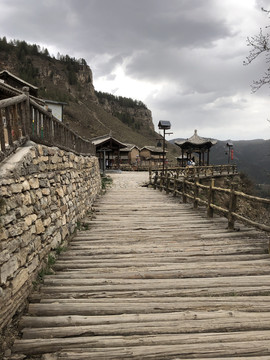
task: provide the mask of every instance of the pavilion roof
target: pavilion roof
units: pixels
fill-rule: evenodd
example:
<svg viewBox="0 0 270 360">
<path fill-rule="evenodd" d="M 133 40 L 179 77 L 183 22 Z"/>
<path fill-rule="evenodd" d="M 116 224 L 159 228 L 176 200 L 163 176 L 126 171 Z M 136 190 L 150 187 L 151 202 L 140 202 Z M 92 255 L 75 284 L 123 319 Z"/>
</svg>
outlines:
<svg viewBox="0 0 270 360">
<path fill-rule="evenodd" d="M 197 148 L 209 147 L 209 148 L 217 143 L 217 140 L 216 140 L 209 138 L 200 137 L 197 132 L 197 130 L 195 130 L 193 135 L 189 138 L 185 140 L 179 141 L 175 141 L 175 144 L 182 148 L 192 147 Z"/>
<path fill-rule="evenodd" d="M 110 135 L 105 135 L 97 137 L 90 139 L 90 141 L 96 146 L 98 146 L 103 145 L 110 141 L 112 141 L 113 144 L 119 146 L 119 148 L 125 148 L 126 146 L 127 145 L 123 143 L 116 139 Z"/>
</svg>

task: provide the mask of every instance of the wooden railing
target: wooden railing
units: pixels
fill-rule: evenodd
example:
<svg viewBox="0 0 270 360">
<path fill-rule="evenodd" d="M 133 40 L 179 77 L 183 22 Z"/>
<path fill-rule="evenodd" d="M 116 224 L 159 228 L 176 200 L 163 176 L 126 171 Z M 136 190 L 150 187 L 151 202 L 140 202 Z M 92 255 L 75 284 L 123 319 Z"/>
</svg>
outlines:
<svg viewBox="0 0 270 360">
<path fill-rule="evenodd" d="M 230 165 L 221 165 L 201 166 L 197 166 L 175 167 L 166 167 L 165 170 L 165 174 L 169 173 L 171 177 L 176 175 L 178 177 L 182 176 L 191 177 L 210 177 L 222 175 L 232 175 L 237 174 L 237 170 L 236 165 L 232 164 L 228 164 Z M 150 170 L 150 173 L 156 170 L 159 174 L 163 172 L 162 167 Z"/>
<path fill-rule="evenodd" d="M 45 109 L 29 97 L 28 89 L 24 87 L 23 94 L 6 99 L 0 101 L 0 140 L 1 148 L 0 161 L 1 161 L 21 145 L 29 139 L 39 143 L 51 146 L 55 146 L 68 151 L 72 151 L 77 154 L 95 154 L 95 147 L 91 142 L 84 139 L 74 132 L 53 116 L 51 111 Z"/>
<path fill-rule="evenodd" d="M 188 199 L 193 202 L 194 208 L 198 208 L 199 204 L 207 207 L 207 217 L 213 217 L 214 211 L 225 216 L 228 220 L 228 229 L 234 229 L 236 220 L 255 227 L 264 231 L 270 232 L 270 226 L 259 221 L 255 221 L 252 217 L 256 211 L 256 204 L 260 204 L 261 207 L 258 211 L 257 217 L 261 218 L 260 212 L 263 208 L 269 217 L 269 210 L 263 207 L 270 207 L 270 199 L 267 199 L 249 195 L 237 190 L 236 187 L 236 183 L 232 182 L 230 189 L 222 188 L 215 186 L 215 180 L 212 178 L 209 185 L 204 185 L 200 183 L 200 177 L 183 176 L 176 173 L 174 173 L 173 177 L 169 170 L 164 173 L 160 171 L 150 171 L 149 174 L 150 183 L 155 189 L 164 190 L 167 194 L 171 193 L 175 196 L 181 196 L 183 203 L 187 203 Z M 246 211 L 248 202 L 251 202 L 252 208 L 250 212 Z"/>
</svg>

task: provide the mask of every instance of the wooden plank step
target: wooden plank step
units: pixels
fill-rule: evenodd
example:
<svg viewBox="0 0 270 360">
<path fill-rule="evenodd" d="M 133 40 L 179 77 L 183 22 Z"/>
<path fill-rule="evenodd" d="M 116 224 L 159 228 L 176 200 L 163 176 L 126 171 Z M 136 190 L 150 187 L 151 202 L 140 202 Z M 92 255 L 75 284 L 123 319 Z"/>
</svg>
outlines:
<svg viewBox="0 0 270 360">
<path fill-rule="evenodd" d="M 182 289 L 197 288 L 197 289 L 206 287 L 213 288 L 222 286 L 225 288 L 234 285 L 235 287 L 250 286 L 256 287 L 261 286 L 270 286 L 270 276 L 266 275 L 260 275 L 256 276 L 244 276 L 246 277 L 239 276 L 210 278 L 174 279 L 166 279 L 165 282 L 159 279 L 108 279 L 76 279 L 76 282 L 72 279 L 57 279 L 57 277 L 49 277 L 44 280 L 46 285 L 58 285 L 66 286 L 70 285 L 80 287 L 78 286 L 109 287 L 114 286 L 115 290 L 123 289 L 124 290 L 131 286 L 134 289 L 142 289 L 161 288 L 159 289 L 168 288 L 177 288 Z"/>
<path fill-rule="evenodd" d="M 241 300 L 242 296 L 232 296 L 238 299 L 233 301 L 232 297 L 228 297 L 216 298 L 215 297 L 181 298 L 178 302 L 177 298 L 174 302 L 169 302 L 166 297 L 160 299 L 160 301 L 156 301 L 156 299 L 143 299 L 139 302 L 135 297 L 133 302 L 120 299 L 122 298 L 110 299 L 98 299 L 98 302 L 92 302 L 88 301 L 83 303 L 78 304 L 74 298 L 72 303 L 65 302 L 45 303 L 34 304 L 36 303 L 29 304 L 29 314 L 36 316 L 48 316 L 71 315 L 83 315 L 87 316 L 96 315 L 133 314 L 140 313 L 153 313 L 187 311 L 206 310 L 232 310 L 257 312 L 259 307 L 262 312 L 270 312 L 270 306 L 269 297 L 265 297 L 264 302 L 256 298 L 258 297 L 249 297 Z"/>
<path fill-rule="evenodd" d="M 245 355 L 252 356 L 269 354 L 270 340 L 270 331 L 248 331 L 246 332 L 195 334 L 167 334 L 155 335 L 133 336 L 95 336 L 42 339 L 17 340 L 14 345 L 14 353 L 33 354 L 52 353 L 60 350 L 64 352 L 68 349 L 77 349 L 76 354 L 85 351 L 91 356 L 96 353 L 96 359 L 102 359 L 102 356 L 112 355 L 114 350 L 122 356 L 120 350 L 123 349 L 126 356 L 130 353 L 126 352 L 130 350 L 133 356 L 135 350 L 149 349 L 151 356 L 157 351 L 157 347 L 161 346 L 163 359 L 171 355 L 178 356 L 180 354 L 187 357 L 193 355 L 210 357 L 209 355 L 215 356 Z M 175 349 L 173 353 L 168 352 L 171 348 Z"/>
<path fill-rule="evenodd" d="M 118 335 L 129 336 L 138 335 L 171 334 L 197 333 L 245 331 L 270 330 L 270 317 L 256 319 L 243 316 L 242 318 L 236 320 L 235 318 L 227 319 L 223 319 L 222 322 L 218 319 L 204 320 L 199 320 L 193 319 L 188 321 L 176 319 L 171 320 L 167 319 L 160 320 L 158 319 L 153 319 L 153 321 L 135 322 L 106 324 L 86 325 L 47 327 L 30 329 L 29 327 L 22 330 L 23 335 L 23 339 L 44 338 L 57 338 L 81 336 L 113 336 Z"/>
<path fill-rule="evenodd" d="M 45 317 L 31 316 L 23 316 L 20 323 L 20 328 L 39 328 L 52 327 L 71 326 L 86 325 L 109 324 L 134 323 L 143 323 L 141 322 L 172 320 L 185 321 L 189 320 L 194 321 L 208 320 L 208 321 L 220 319 L 227 319 L 238 322 L 244 319 L 252 321 L 253 320 L 259 321 L 261 320 L 270 319 L 270 312 L 255 312 L 231 311 L 220 310 L 216 311 L 189 311 L 165 313 L 131 314 L 127 314 L 104 316 L 49 316 Z M 51 302 L 57 302 L 57 299 L 51 299 Z"/>
<path fill-rule="evenodd" d="M 193 345 L 163 345 L 139 347 L 117 348 L 106 348 L 107 355 L 102 348 L 89 350 L 88 352 L 84 351 L 74 351 L 64 352 L 57 355 L 56 359 L 75 360 L 89 360 L 93 359 L 108 360 L 108 352 L 109 354 L 109 359 L 114 360 L 124 359 L 145 360 L 151 359 L 158 360 L 162 360 L 167 358 L 172 359 L 171 357 L 180 355 L 183 360 L 183 356 L 193 356 L 193 358 L 198 358 L 198 356 L 205 356 L 211 358 L 213 354 L 218 355 L 220 357 L 241 355 L 249 357 L 255 355 L 264 355 L 269 353 L 270 348 L 266 341 L 261 340 L 255 343 L 245 342 L 234 344 L 236 343 L 228 343 L 224 344 L 220 343 L 203 345 L 197 347 Z"/>
</svg>

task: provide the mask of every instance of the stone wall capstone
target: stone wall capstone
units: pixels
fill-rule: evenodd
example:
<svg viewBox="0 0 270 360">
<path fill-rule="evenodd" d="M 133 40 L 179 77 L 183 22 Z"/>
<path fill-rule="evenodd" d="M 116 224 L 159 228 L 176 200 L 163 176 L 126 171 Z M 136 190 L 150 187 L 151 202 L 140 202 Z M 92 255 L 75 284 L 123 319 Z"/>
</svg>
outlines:
<svg viewBox="0 0 270 360">
<path fill-rule="evenodd" d="M 84 217 L 91 208 L 93 203 L 101 188 L 101 181 L 98 161 L 95 156 L 78 156 L 73 153 L 29 142 L 14 155 L 1 165 L 0 170 L 0 329 L 10 322 L 15 313 L 22 307 L 32 288 L 32 283 L 35 279 L 39 270 L 43 267 L 51 250 L 55 249 L 75 231 L 78 221 Z"/>
</svg>

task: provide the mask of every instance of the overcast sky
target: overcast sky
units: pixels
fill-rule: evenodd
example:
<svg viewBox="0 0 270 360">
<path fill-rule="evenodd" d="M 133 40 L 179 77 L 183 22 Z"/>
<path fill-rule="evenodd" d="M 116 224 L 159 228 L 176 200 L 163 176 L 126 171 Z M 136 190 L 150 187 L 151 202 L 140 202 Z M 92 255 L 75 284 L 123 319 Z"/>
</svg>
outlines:
<svg viewBox="0 0 270 360">
<path fill-rule="evenodd" d="M 17 39 L 47 47 L 50 53 L 56 56 L 57 52 L 86 60 L 93 72 L 95 90 L 103 91 L 140 100 L 144 102 L 151 111 L 156 129 L 159 120 L 170 120 L 174 134 L 167 138 L 190 137 L 196 128 L 201 136 L 223 140 L 270 138 L 270 125 L 267 120 L 270 116 L 270 88 L 264 88 L 251 95 L 251 83 L 262 76 L 267 66 L 263 58 L 248 66 L 242 66 L 249 51 L 246 41 L 247 37 L 258 34 L 260 27 L 264 28 L 270 21 L 260 7 L 267 7 L 267 0 L 22 0 L 0 0 L 0 37 L 5 36 L 9 39 Z"/>
</svg>

